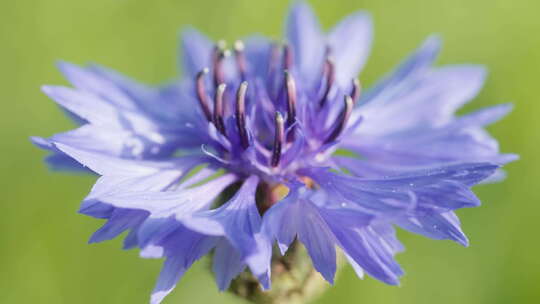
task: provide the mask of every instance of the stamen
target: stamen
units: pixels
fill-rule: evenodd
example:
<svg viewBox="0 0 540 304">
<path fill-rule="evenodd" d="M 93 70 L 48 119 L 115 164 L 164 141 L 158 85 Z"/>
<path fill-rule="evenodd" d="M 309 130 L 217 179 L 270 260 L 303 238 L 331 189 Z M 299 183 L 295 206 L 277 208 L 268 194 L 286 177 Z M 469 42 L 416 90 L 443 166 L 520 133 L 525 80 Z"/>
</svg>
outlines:
<svg viewBox="0 0 540 304">
<path fill-rule="evenodd" d="M 332 142 L 338 138 L 338 137 L 343 131 L 348 121 L 353 109 L 354 103 L 351 97 L 349 96 L 345 96 L 344 101 L 344 107 L 340 115 L 339 121 L 338 123 L 332 132 L 327 138 L 324 142 L 326 144 Z"/>
<path fill-rule="evenodd" d="M 283 65 L 284 69 L 290 70 L 292 66 L 293 62 L 293 55 L 289 45 L 287 44 L 286 43 L 283 47 Z"/>
<path fill-rule="evenodd" d="M 205 85 L 205 81 L 204 77 L 208 74 L 209 70 L 208 68 L 205 68 L 199 72 L 196 77 L 196 92 L 200 105 L 207 120 L 210 121 L 212 120 L 212 115 L 209 106 L 208 97 L 206 93 Z"/>
<path fill-rule="evenodd" d="M 285 70 L 284 75 L 285 73 L 285 83 L 287 102 L 287 125 L 290 126 L 295 122 L 296 118 L 296 100 L 297 96 L 296 91 L 296 85 L 295 81 L 293 77 L 289 71 Z"/>
<path fill-rule="evenodd" d="M 213 122 L 217 130 L 224 135 L 226 135 L 225 131 L 225 127 L 223 117 L 224 116 L 223 99 L 226 88 L 226 84 L 222 83 L 217 88 L 214 101 L 214 109 Z"/>
<path fill-rule="evenodd" d="M 327 57 L 325 61 L 324 72 L 325 77 L 326 79 L 325 90 L 322 97 L 321 98 L 319 104 L 321 108 L 325 105 L 329 93 L 331 89 L 335 79 L 335 69 L 334 64 L 331 58 Z"/>
<path fill-rule="evenodd" d="M 246 92 L 249 84 L 245 81 L 241 83 L 241 84 L 237 92 L 236 107 L 236 121 L 239 132 L 239 135 L 243 149 L 247 149 L 249 146 L 249 141 L 247 132 L 245 124 L 245 100 Z"/>
<path fill-rule="evenodd" d="M 226 45 L 225 41 L 220 40 L 214 48 L 213 60 L 214 84 L 217 87 L 219 84 L 224 83 L 224 78 L 223 63 L 224 59 L 230 55 L 229 51 L 225 49 Z"/>
<path fill-rule="evenodd" d="M 279 164 L 281 156 L 283 142 L 284 140 L 284 123 L 283 116 L 278 112 L 276 112 L 275 117 L 275 134 L 273 150 L 272 149 L 271 166 L 276 168 Z"/>
<path fill-rule="evenodd" d="M 354 78 L 356 79 L 353 79 L 353 87 L 350 95 L 354 103 L 356 103 L 358 100 L 360 96 L 361 92 L 361 85 L 358 79 Z"/>
<path fill-rule="evenodd" d="M 241 78 L 244 82 L 246 80 L 247 70 L 247 62 L 245 56 L 244 49 L 245 47 L 242 41 L 238 40 L 237 40 L 234 45 L 234 49 L 235 53 L 236 61 Z"/>
</svg>

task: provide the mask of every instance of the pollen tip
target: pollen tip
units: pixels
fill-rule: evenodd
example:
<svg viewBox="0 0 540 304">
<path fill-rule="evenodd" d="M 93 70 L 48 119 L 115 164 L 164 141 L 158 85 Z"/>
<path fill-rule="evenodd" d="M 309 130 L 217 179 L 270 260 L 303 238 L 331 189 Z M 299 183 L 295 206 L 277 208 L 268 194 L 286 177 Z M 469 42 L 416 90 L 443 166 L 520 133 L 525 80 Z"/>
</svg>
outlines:
<svg viewBox="0 0 540 304">
<path fill-rule="evenodd" d="M 344 98 L 345 105 L 346 107 L 347 112 L 351 106 L 352 108 L 352 106 L 354 102 L 351 96 L 346 95 Z"/>
<path fill-rule="evenodd" d="M 222 51 L 222 55 L 224 58 L 232 56 L 231 55 L 231 51 L 228 49 L 226 49 Z"/>
<path fill-rule="evenodd" d="M 275 118 L 276 124 L 283 124 L 284 120 L 282 114 L 280 112 L 276 112 L 275 114 Z"/>
<path fill-rule="evenodd" d="M 228 86 L 224 83 L 220 83 L 217 88 L 218 95 L 219 94 L 224 94 L 222 93 L 226 90 L 226 86 Z"/>
<path fill-rule="evenodd" d="M 236 40 L 234 44 L 234 47 L 235 51 L 240 52 L 244 50 L 245 48 L 245 47 L 244 43 L 240 40 Z"/>
<path fill-rule="evenodd" d="M 225 40 L 223 39 L 221 39 L 217 41 L 217 48 L 221 50 L 227 49 L 226 48 L 227 44 Z"/>
</svg>

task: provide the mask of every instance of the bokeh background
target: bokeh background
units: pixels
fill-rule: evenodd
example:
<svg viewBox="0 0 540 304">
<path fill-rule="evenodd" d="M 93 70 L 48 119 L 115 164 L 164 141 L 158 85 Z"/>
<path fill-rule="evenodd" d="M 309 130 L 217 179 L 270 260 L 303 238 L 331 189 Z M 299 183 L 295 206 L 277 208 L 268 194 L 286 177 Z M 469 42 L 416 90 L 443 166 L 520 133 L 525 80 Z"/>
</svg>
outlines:
<svg viewBox="0 0 540 304">
<path fill-rule="evenodd" d="M 177 35 L 182 26 L 192 24 L 215 38 L 234 39 L 256 31 L 279 39 L 289 1 L 217 0 L 102 0 L 84 1 L 62 0 L 1 0 L 0 5 L 0 186 L 2 204 L 0 214 L 0 303 L 146 303 L 160 267 L 161 261 L 140 259 L 135 251 L 121 251 L 119 240 L 88 246 L 86 240 L 102 222 L 77 214 L 78 204 L 93 183 L 93 177 L 49 172 L 41 160 L 45 153 L 31 146 L 28 135 L 47 136 L 72 127 L 57 106 L 40 92 L 41 84 L 66 84 L 54 66 L 56 60 L 62 59 L 76 63 L 97 62 L 124 72 L 142 81 L 156 84 L 177 75 Z M 483 63 L 489 67 L 490 75 L 484 90 L 465 110 L 511 101 L 517 105 L 512 115 L 488 129 L 500 140 L 502 151 L 520 153 L 521 160 L 508 166 L 509 179 L 500 184 L 478 186 L 476 191 L 484 203 L 482 207 L 459 212 L 471 242 L 467 249 L 448 241 L 432 241 L 403 232 L 399 234 L 408 249 L 397 257 L 407 273 L 400 287 L 387 286 L 370 278 L 359 281 L 349 267 L 341 273 L 334 287 L 315 303 L 520 303 L 540 303 L 540 242 L 537 234 L 540 216 L 540 156 L 539 116 L 540 112 L 540 1 L 476 0 L 433 1 L 371 0 L 311 1 L 326 29 L 353 10 L 364 9 L 373 13 L 375 28 L 375 42 L 370 60 L 360 78 L 366 86 L 392 68 L 430 33 L 441 33 L 445 43 L 439 63 Z M 207 267 L 207 260 L 202 260 L 193 267 L 165 303 L 242 303 L 231 295 L 218 293 Z"/>
</svg>

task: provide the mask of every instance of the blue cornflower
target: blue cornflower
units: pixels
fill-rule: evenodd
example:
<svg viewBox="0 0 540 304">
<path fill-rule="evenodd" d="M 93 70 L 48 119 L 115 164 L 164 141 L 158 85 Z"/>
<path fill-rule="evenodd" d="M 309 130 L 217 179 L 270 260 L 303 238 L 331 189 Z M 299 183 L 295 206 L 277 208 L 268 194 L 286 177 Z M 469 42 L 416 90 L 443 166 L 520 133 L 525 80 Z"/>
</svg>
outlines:
<svg viewBox="0 0 540 304">
<path fill-rule="evenodd" d="M 304 2 L 292 6 L 287 22 L 284 45 L 256 35 L 234 43 L 232 52 L 223 42 L 213 43 L 193 29 L 185 30 L 182 41 L 184 77 L 158 88 L 142 85 L 106 68 L 93 65 L 83 68 L 62 62 L 59 67 L 75 88 L 46 86 L 43 91 L 63 107 L 79 126 L 74 130 L 45 138 L 32 138 L 35 144 L 53 153 L 46 160 L 55 169 L 91 170 L 101 176 L 83 202 L 80 213 L 108 220 L 89 240 L 95 242 L 111 239 L 128 230 L 124 248 L 140 247 L 142 257 L 166 259 L 152 296 L 151 303 L 159 303 L 174 287 L 181 276 L 197 260 L 213 250 L 213 269 L 219 289 L 227 289 L 231 281 L 247 267 L 265 289 L 269 288 L 274 242 L 284 255 L 295 239 L 305 246 L 315 268 L 327 281 L 332 282 L 336 271 L 336 245 L 361 277 L 364 272 L 388 284 L 397 284 L 403 272 L 393 256 L 404 248 L 395 236 L 395 226 L 436 239 L 450 239 L 466 246 L 468 241 L 453 210 L 481 204 L 470 188 L 479 182 L 501 178 L 500 166 L 515 159 L 515 155 L 499 153 L 497 142 L 482 128 L 509 113 L 510 105 L 496 106 L 458 117 L 454 112 L 474 97 L 482 86 L 485 74 L 484 68 L 472 65 L 432 66 L 440 46 L 439 38 L 431 37 L 391 73 L 362 95 L 357 77 L 369 53 L 372 35 L 370 16 L 365 13 L 353 13 L 324 35 L 310 9 Z"/>
</svg>

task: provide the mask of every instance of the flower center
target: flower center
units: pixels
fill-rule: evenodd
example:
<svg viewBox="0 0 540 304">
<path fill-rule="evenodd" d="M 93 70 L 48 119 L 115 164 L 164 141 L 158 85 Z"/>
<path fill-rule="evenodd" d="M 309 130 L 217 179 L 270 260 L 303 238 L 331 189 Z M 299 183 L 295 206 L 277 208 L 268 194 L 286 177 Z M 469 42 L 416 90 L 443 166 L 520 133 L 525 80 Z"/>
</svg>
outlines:
<svg viewBox="0 0 540 304">
<path fill-rule="evenodd" d="M 360 84 L 356 79 L 352 81 L 352 89 L 345 93 L 335 84 L 335 67 L 328 47 L 317 84 L 312 85 L 305 82 L 294 64 L 293 52 L 289 46 L 278 47 L 274 44 L 269 52 L 264 73 L 254 68 L 259 62 L 251 62 L 244 51 L 245 47 L 241 40 L 234 43 L 234 59 L 221 41 L 214 48 L 210 68 L 205 68 L 196 75 L 195 84 L 195 91 L 201 111 L 207 121 L 216 131 L 216 135 L 211 135 L 217 146 L 216 150 L 221 158 L 244 166 L 248 165 L 269 175 L 297 170 L 308 162 L 319 162 L 326 159 L 326 150 L 334 145 L 347 127 L 354 105 L 360 94 Z M 342 97 L 343 103 L 335 102 Z M 211 80 L 207 77 L 211 73 Z"/>
</svg>

